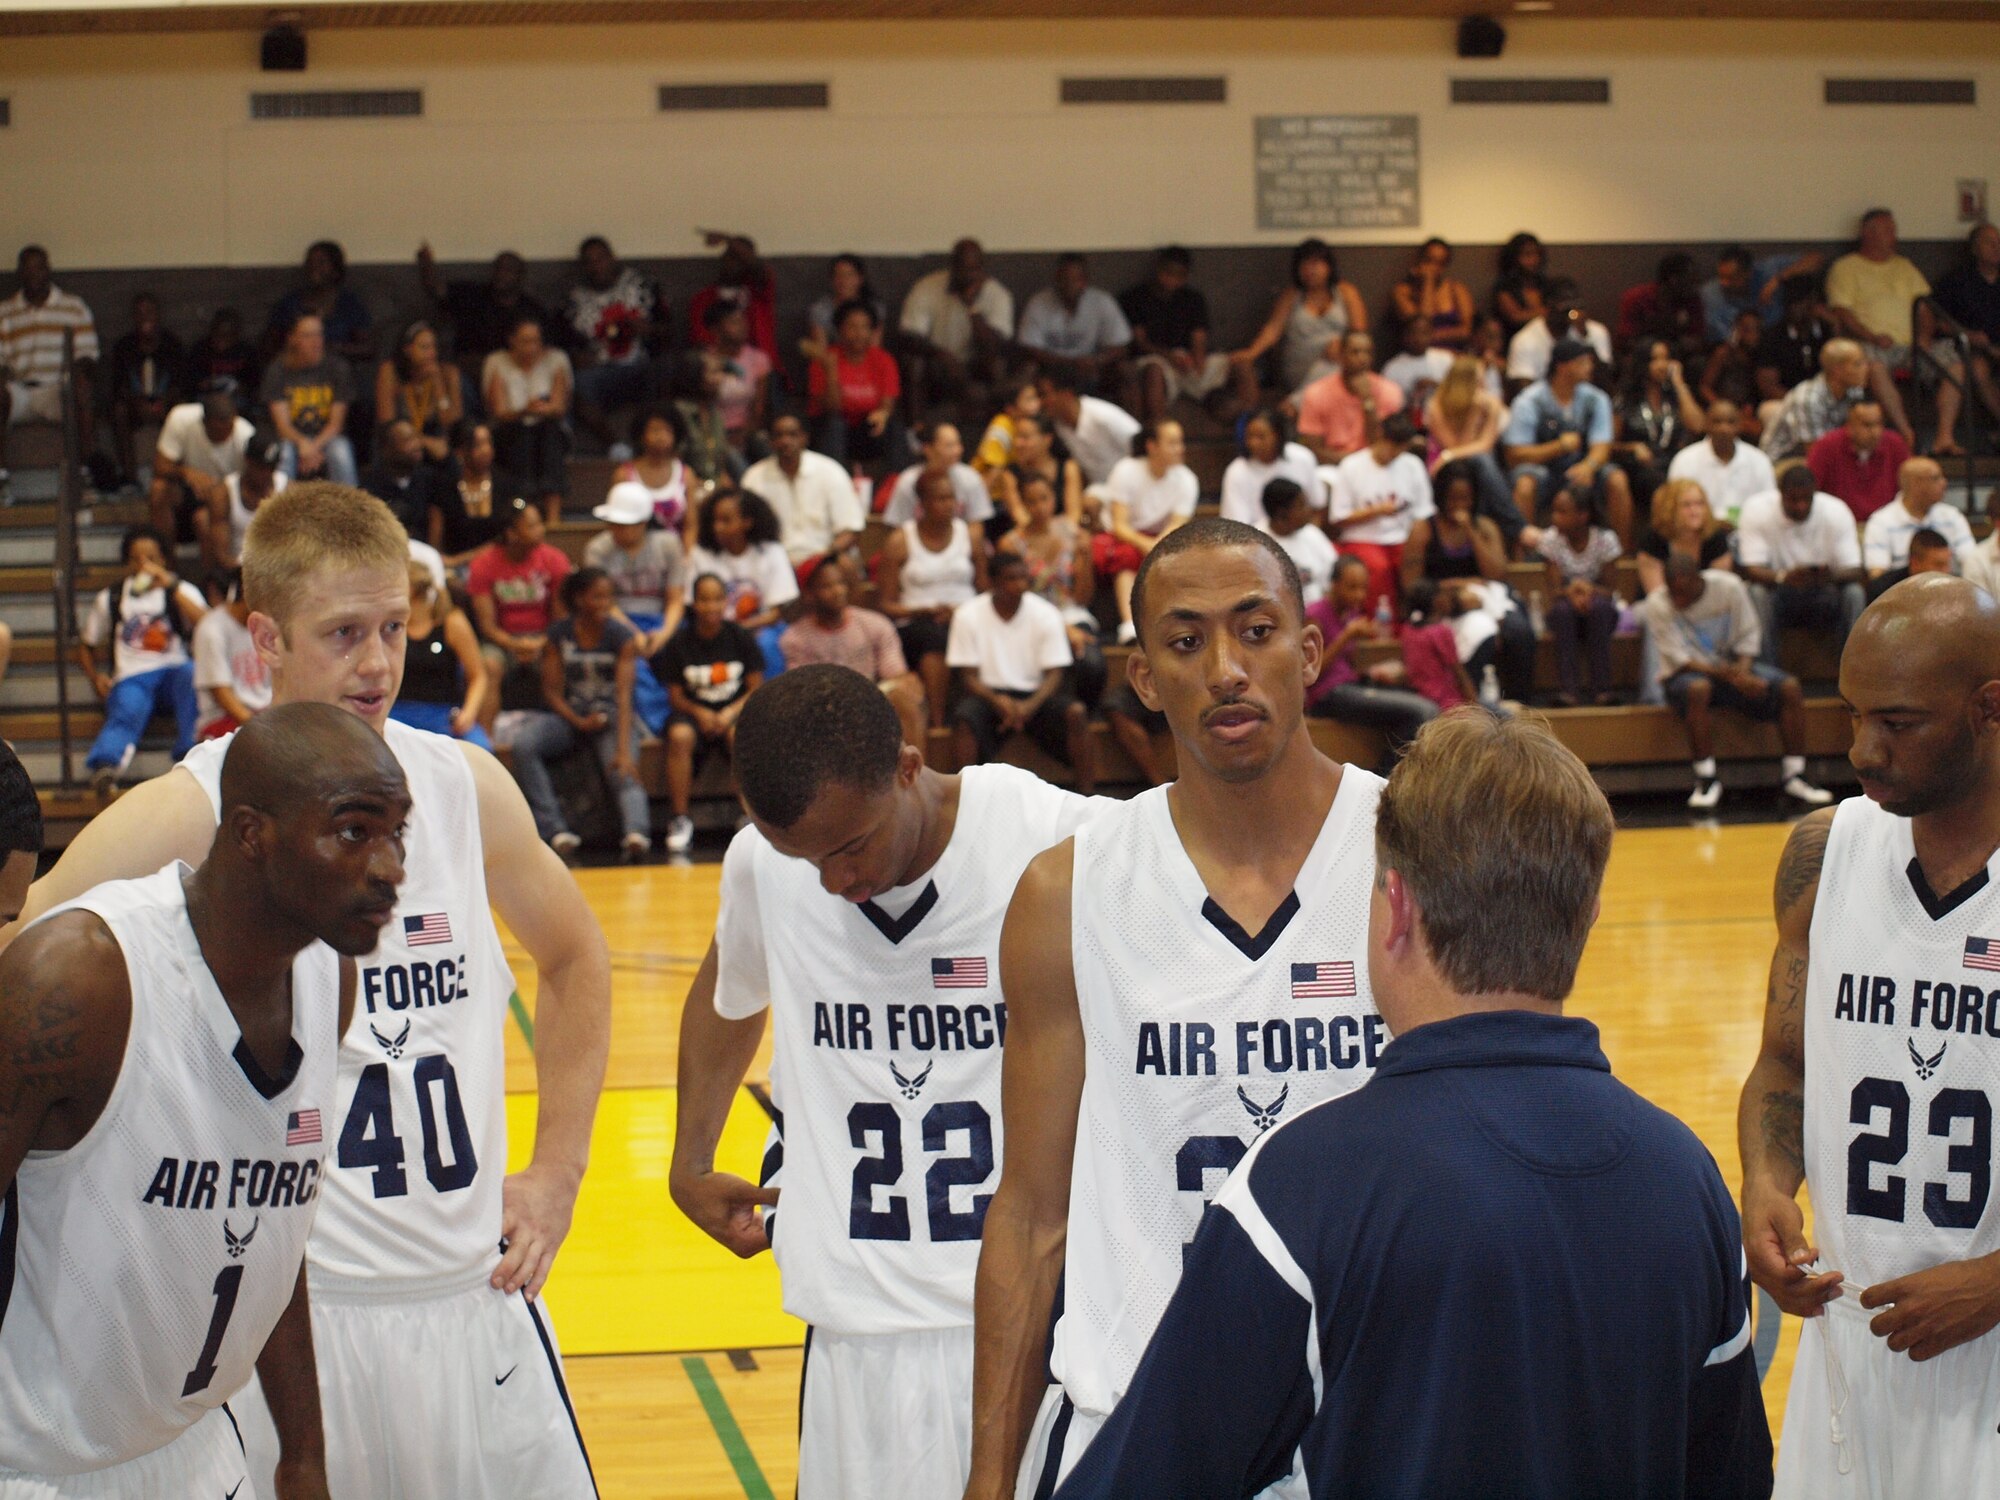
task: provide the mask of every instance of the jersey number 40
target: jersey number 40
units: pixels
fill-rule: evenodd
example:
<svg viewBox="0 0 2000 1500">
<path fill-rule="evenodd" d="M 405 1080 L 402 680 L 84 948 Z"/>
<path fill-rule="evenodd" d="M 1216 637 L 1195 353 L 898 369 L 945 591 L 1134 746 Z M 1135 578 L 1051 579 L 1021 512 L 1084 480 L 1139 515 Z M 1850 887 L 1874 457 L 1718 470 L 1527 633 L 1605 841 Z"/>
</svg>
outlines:
<svg viewBox="0 0 2000 1500">
<path fill-rule="evenodd" d="M 442 1194 L 463 1189 L 473 1183 L 478 1167 L 455 1073 L 448 1058 L 440 1052 L 415 1057 L 412 1070 L 422 1136 L 425 1176 L 434 1190 Z M 408 1191 L 405 1148 L 394 1118 L 387 1063 L 377 1062 L 363 1068 L 338 1142 L 337 1163 L 343 1169 L 372 1171 L 372 1194 L 376 1199 L 404 1196 Z M 449 1161 L 443 1153 L 447 1137 L 450 1150 Z M 445 1128 L 440 1132 L 439 1111 Z"/>
<path fill-rule="evenodd" d="M 968 1210 L 955 1211 L 951 1204 L 952 1188 L 975 1187 L 988 1181 L 995 1167 L 990 1115 L 980 1103 L 969 1101 L 934 1103 L 921 1119 L 922 1151 L 937 1157 L 924 1176 L 929 1240 L 934 1243 L 979 1240 L 991 1193 L 973 1195 Z M 885 1102 L 855 1103 L 848 1115 L 851 1144 L 865 1153 L 854 1166 L 850 1203 L 850 1239 L 905 1242 L 913 1239 L 908 1197 L 888 1191 L 881 1207 L 877 1207 L 877 1190 L 894 1190 L 906 1170 L 902 1118 L 894 1106 Z M 946 1156 L 953 1135 L 965 1136 L 965 1155 Z"/>
</svg>

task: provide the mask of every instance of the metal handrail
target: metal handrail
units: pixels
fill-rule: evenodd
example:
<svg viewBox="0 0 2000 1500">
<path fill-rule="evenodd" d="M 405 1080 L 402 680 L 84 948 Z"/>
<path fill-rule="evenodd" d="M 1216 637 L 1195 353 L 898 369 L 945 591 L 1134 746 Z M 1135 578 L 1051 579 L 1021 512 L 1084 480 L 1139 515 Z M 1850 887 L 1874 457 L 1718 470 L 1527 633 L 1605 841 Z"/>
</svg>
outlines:
<svg viewBox="0 0 2000 1500">
<path fill-rule="evenodd" d="M 77 634 L 75 620 L 75 580 L 78 563 L 78 516 L 85 495 L 80 420 L 73 376 L 75 331 L 64 330 L 59 388 L 61 403 L 62 459 L 58 474 L 54 552 L 51 571 L 54 592 L 55 648 L 60 756 L 60 785 L 66 792 L 77 788 L 73 772 L 69 664 Z"/>
</svg>

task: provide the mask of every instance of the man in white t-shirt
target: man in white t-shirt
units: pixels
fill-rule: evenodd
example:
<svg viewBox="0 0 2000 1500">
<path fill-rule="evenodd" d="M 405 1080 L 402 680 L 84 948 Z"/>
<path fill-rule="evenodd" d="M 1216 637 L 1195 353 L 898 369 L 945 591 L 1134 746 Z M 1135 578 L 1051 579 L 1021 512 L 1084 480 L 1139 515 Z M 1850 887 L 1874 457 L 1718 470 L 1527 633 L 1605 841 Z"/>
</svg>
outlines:
<svg viewBox="0 0 2000 1500">
<path fill-rule="evenodd" d="M 1872 580 L 1907 563 L 1910 540 L 1918 530 L 1929 528 L 1949 542 L 1958 568 L 1962 571 L 1977 548 L 1964 514 L 1945 500 L 1946 478 L 1936 459 L 1918 456 L 1904 462 L 1899 473 L 1899 492 L 1895 500 L 1870 516 L 1863 531 L 1862 546 L 1868 577 Z"/>
<path fill-rule="evenodd" d="M 953 400 L 966 395 L 974 384 L 998 376 L 1001 357 L 1016 328 L 1013 298 L 1004 285 L 987 275 L 983 248 L 977 240 L 964 238 L 953 245 L 948 266 L 917 279 L 906 296 L 898 320 L 901 347 L 897 351 L 905 365 L 905 389 L 910 393 L 913 420 L 921 420 L 925 400 Z"/>
<path fill-rule="evenodd" d="M 1141 421 L 1110 401 L 1080 394 L 1076 378 L 1066 370 L 1045 368 L 1037 375 L 1037 388 L 1045 410 L 1055 425 L 1056 432 L 1081 469 L 1087 487 L 1102 487 L 1116 463 L 1132 454 L 1132 443 L 1141 430 Z"/>
<path fill-rule="evenodd" d="M 955 424 L 940 421 L 922 431 L 922 461 L 901 471 L 880 514 L 888 525 L 900 527 L 917 517 L 917 482 L 925 472 L 947 475 L 957 501 L 959 518 L 974 526 L 983 526 L 995 513 L 991 494 L 978 472 L 963 462 L 963 440 Z"/>
<path fill-rule="evenodd" d="M 1399 597 L 1402 550 L 1416 520 L 1432 518 L 1436 513 L 1430 477 L 1422 460 L 1408 450 L 1415 429 L 1406 413 L 1394 413 L 1382 421 L 1368 446 L 1348 455 L 1338 465 L 1320 470 L 1329 490 L 1328 525 L 1341 555 L 1357 557 L 1369 571 L 1368 607 L 1374 610 L 1385 597 L 1394 607 Z"/>
<path fill-rule="evenodd" d="M 1609 330 L 1601 323 L 1589 318 L 1580 307 L 1576 282 L 1567 278 L 1557 278 L 1547 287 L 1545 316 L 1526 323 L 1509 343 L 1506 373 L 1511 389 L 1548 378 L 1555 344 L 1566 337 L 1588 344 L 1598 357 L 1600 371 L 1612 368 L 1613 346 Z"/>
<path fill-rule="evenodd" d="M 1776 488 L 1751 498 L 1742 505 L 1736 540 L 1737 560 L 1762 626 L 1761 660 L 1776 667 L 1778 632 L 1789 625 L 1834 633 L 1835 646 L 1842 646 L 1865 605 L 1863 561 L 1859 533 L 1851 509 L 1837 497 L 1817 490 L 1813 474 L 1802 462 L 1787 467 Z"/>
<path fill-rule="evenodd" d="M 1777 487 L 1773 462 L 1755 445 L 1738 441 L 1741 419 L 1736 403 L 1718 398 L 1707 406 L 1707 438 L 1674 454 L 1667 473 L 1670 480 L 1688 479 L 1700 484 L 1715 514 L 1735 525 L 1746 502 L 1754 496 L 1766 495 Z"/>
<path fill-rule="evenodd" d="M 176 719 L 174 757 L 177 761 L 194 743 L 196 700 L 188 644 L 207 609 L 202 594 L 173 571 L 165 538 L 149 525 L 128 527 L 120 546 L 125 578 L 96 595 L 80 633 L 78 660 L 105 706 L 104 724 L 85 760 L 95 789 L 102 797 L 130 764 L 149 721 L 161 706 L 170 707 Z M 112 672 L 105 674 L 99 653 L 110 647 Z"/>
<path fill-rule="evenodd" d="M 807 433 L 801 417 L 789 412 L 778 415 L 769 426 L 772 455 L 748 466 L 740 486 L 765 498 L 779 518 L 783 548 L 796 567 L 821 554 L 848 555 L 855 547 L 866 521 L 853 480 L 838 461 L 807 448 Z"/>
<path fill-rule="evenodd" d="M 196 400 L 170 407 L 157 438 L 148 502 L 152 524 L 165 535 L 176 536 L 183 514 L 212 507 L 226 477 L 239 471 L 253 432 L 252 424 L 238 413 L 235 382 L 224 377 L 204 382 Z"/>
<path fill-rule="evenodd" d="M 268 666 L 257 651 L 248 629 L 249 606 L 242 598 L 240 573 L 232 573 L 225 582 L 223 602 L 208 611 L 193 633 L 194 682 L 197 694 L 197 738 L 206 740 L 227 734 L 270 705 L 272 693 Z"/>
<path fill-rule="evenodd" d="M 1111 578 L 1120 616 L 1119 641 L 1130 644 L 1135 638 L 1130 602 L 1136 576 L 1145 557 L 1160 539 L 1192 517 L 1199 502 L 1199 483 L 1184 462 L 1184 438 L 1180 423 L 1162 420 L 1145 433 L 1143 456 L 1128 456 L 1114 465 L 1101 490 L 1106 509 L 1105 526 L 1092 538 L 1092 559 L 1097 579 Z"/>
<path fill-rule="evenodd" d="M 959 606 L 953 615 L 946 653 L 947 665 L 958 673 L 963 692 L 953 712 L 953 745 L 961 766 L 992 762 L 1006 737 L 1017 731 L 1026 733 L 1046 752 L 1070 765 L 1076 790 L 1088 796 L 1094 791 L 1094 756 L 1087 709 L 1068 689 L 1068 673 L 1074 659 L 1060 611 L 1046 600 L 1029 591 L 1026 560 L 1016 552 L 1000 552 L 991 563 L 991 590 Z"/>
</svg>

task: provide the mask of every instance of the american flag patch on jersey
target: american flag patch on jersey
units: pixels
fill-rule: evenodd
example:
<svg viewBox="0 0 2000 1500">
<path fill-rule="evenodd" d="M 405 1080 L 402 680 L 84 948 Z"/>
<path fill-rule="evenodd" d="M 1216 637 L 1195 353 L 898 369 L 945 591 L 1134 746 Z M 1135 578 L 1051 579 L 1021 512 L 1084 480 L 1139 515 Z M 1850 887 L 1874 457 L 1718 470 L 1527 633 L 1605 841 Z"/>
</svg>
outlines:
<svg viewBox="0 0 2000 1500">
<path fill-rule="evenodd" d="M 931 966 L 933 987 L 939 989 L 984 989 L 989 983 L 987 960 L 983 957 L 932 959 Z"/>
<path fill-rule="evenodd" d="M 1965 941 L 1962 966 L 1968 969 L 2000 972 L 2000 940 L 1969 936 Z"/>
<path fill-rule="evenodd" d="M 1292 999 L 1349 998 L 1357 995 L 1354 963 L 1346 961 L 1325 963 L 1295 963 L 1291 965 L 1291 995 Z"/>
<path fill-rule="evenodd" d="M 322 1143 L 321 1112 L 315 1108 L 288 1113 L 285 1141 L 287 1147 Z"/>
<path fill-rule="evenodd" d="M 408 916 L 402 919 L 406 946 L 415 947 L 448 944 L 453 940 L 447 915 L 441 911 L 417 916 Z"/>
</svg>

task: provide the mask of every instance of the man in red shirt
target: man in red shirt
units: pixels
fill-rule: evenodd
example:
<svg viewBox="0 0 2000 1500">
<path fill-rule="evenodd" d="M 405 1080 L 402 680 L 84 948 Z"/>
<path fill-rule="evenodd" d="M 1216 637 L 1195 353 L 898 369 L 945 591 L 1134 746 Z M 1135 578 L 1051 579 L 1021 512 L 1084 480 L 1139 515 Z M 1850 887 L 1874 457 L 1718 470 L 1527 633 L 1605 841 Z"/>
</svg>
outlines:
<svg viewBox="0 0 2000 1500">
<path fill-rule="evenodd" d="M 902 388 L 896 360 L 879 344 L 876 312 L 866 300 L 857 299 L 841 304 L 833 313 L 833 338 L 824 340 L 816 332 L 800 345 L 813 358 L 808 373 L 808 409 L 814 423 L 817 450 L 842 463 L 868 464 L 873 472 L 891 470 L 908 449 L 895 412 Z"/>
<path fill-rule="evenodd" d="M 1298 396 L 1298 434 L 1324 464 L 1334 464 L 1368 444 L 1368 425 L 1402 410 L 1406 400 L 1399 386 L 1373 371 L 1373 343 L 1368 331 L 1351 329 L 1343 336 L 1340 348 L 1340 370 L 1306 386 Z"/>
<path fill-rule="evenodd" d="M 564 613 L 559 588 L 573 568 L 566 554 L 545 542 L 545 527 L 539 508 L 521 499 L 514 500 L 507 526 L 496 540 L 474 556 L 468 571 L 468 590 L 489 670 L 487 700 L 482 709 L 482 722 L 490 733 L 499 708 L 540 708 L 542 704 L 540 661 L 549 626 Z"/>
<path fill-rule="evenodd" d="M 1912 455 L 1901 434 L 1885 428 L 1885 411 L 1879 402 L 1865 399 L 1852 405 L 1844 425 L 1821 436 L 1810 447 L 1806 460 L 1819 489 L 1846 502 L 1860 524 L 1898 495 L 1900 466 Z"/>
</svg>

